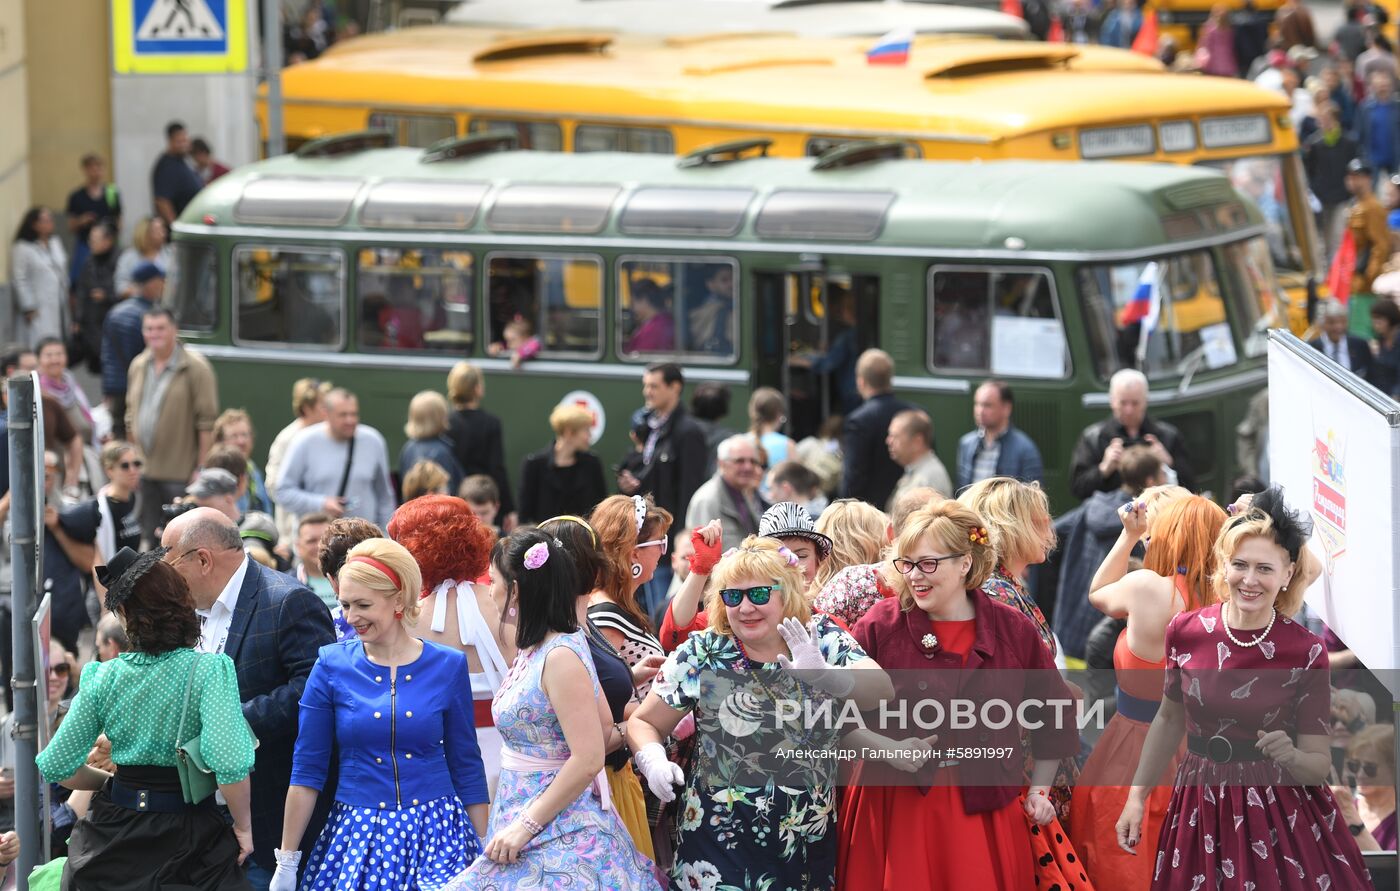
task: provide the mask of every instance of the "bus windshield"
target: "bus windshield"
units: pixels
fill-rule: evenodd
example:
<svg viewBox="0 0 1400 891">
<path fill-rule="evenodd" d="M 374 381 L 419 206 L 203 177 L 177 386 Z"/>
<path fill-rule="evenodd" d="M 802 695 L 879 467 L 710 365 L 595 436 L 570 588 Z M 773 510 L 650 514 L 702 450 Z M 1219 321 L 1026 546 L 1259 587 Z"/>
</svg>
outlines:
<svg viewBox="0 0 1400 891">
<path fill-rule="evenodd" d="M 1237 298 L 1228 312 L 1215 255 L 1209 250 L 1198 250 L 1154 259 L 1116 264 L 1084 265 L 1076 275 L 1083 300 L 1091 348 L 1098 373 L 1105 379 L 1121 368 L 1138 368 L 1151 378 L 1180 376 L 1199 368 L 1218 369 L 1238 362 L 1232 324 L 1249 326 L 1259 316 L 1262 299 L 1254 294 Z M 1232 266 L 1225 272 L 1233 285 L 1241 279 L 1252 279 L 1256 272 L 1245 270 L 1247 263 L 1257 270 L 1258 260 L 1246 251 L 1227 254 Z M 1251 331 L 1244 330 L 1240 339 L 1247 340 Z M 1231 287 L 1231 293 L 1242 293 L 1239 287 Z"/>
<path fill-rule="evenodd" d="M 1255 202 L 1265 221 L 1267 243 L 1274 267 L 1289 272 L 1306 273 L 1308 267 L 1290 206 L 1285 174 L 1286 156 L 1274 154 L 1225 159 L 1203 160 L 1201 165 L 1220 170 L 1228 176 L 1235 189 Z"/>
</svg>

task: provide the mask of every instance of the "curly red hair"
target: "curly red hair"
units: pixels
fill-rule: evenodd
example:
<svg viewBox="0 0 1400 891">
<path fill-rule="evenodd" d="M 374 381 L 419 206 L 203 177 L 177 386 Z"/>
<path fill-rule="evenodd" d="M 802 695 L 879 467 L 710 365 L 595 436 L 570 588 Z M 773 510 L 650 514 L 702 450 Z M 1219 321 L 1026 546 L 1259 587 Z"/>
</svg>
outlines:
<svg viewBox="0 0 1400 891">
<path fill-rule="evenodd" d="M 407 549 L 418 563 L 423 577 L 422 596 L 428 596 L 444 580 L 475 580 L 486 571 L 495 537 L 491 530 L 478 521 L 468 505 L 458 497 L 446 495 L 424 495 L 406 503 L 396 510 L 387 527 L 389 536 Z"/>
</svg>

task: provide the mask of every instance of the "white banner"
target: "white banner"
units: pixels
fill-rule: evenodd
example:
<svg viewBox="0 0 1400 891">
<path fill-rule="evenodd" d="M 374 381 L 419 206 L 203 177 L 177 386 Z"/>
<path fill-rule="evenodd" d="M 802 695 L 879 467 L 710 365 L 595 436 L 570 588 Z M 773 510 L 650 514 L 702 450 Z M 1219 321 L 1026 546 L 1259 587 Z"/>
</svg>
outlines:
<svg viewBox="0 0 1400 891">
<path fill-rule="evenodd" d="M 1307 605 L 1340 637 L 1365 665 L 1391 684 L 1390 676 L 1380 674 L 1397 668 L 1396 604 L 1400 583 L 1397 579 L 1397 459 L 1399 406 L 1289 333 L 1273 331 L 1268 345 L 1269 455 L 1272 481 L 1283 486 L 1289 506 L 1305 513 L 1314 525 L 1309 547 L 1323 561 L 1324 572 L 1307 593 Z"/>
</svg>

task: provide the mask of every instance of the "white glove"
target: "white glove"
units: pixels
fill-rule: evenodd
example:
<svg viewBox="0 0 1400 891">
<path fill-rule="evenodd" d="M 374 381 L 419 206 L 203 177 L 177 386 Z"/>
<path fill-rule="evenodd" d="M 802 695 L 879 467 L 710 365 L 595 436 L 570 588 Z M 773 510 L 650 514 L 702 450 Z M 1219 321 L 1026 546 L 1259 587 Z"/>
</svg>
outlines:
<svg viewBox="0 0 1400 891">
<path fill-rule="evenodd" d="M 674 786 L 684 785 L 685 779 L 682 769 L 667 758 L 664 747 L 659 743 L 653 742 L 645 745 L 633 755 L 634 763 L 645 779 L 650 790 L 663 803 L 674 801 L 676 794 Z"/>
<path fill-rule="evenodd" d="M 826 662 L 809 630 L 794 617 L 788 617 L 779 624 L 778 631 L 792 655 L 791 660 L 779 653 L 777 660 L 780 667 L 786 670 L 800 673 L 800 678 L 837 697 L 844 697 L 853 690 L 855 680 L 847 670 L 836 670 Z"/>
<path fill-rule="evenodd" d="M 269 891 L 297 891 L 297 871 L 302 855 L 301 851 L 286 852 L 275 848 L 274 853 L 277 864 L 275 872 L 269 885 Z"/>
</svg>

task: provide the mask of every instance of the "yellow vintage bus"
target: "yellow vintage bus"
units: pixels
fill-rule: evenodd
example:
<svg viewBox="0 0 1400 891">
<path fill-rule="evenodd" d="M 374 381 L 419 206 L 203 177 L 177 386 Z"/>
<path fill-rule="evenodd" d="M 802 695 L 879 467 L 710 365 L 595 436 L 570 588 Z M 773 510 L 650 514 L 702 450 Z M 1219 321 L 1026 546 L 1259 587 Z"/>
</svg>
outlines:
<svg viewBox="0 0 1400 891">
<path fill-rule="evenodd" d="M 678 38 L 591 32 L 535 32 L 440 26 L 359 38 L 283 73 L 284 123 L 290 147 L 330 134 L 368 128 L 388 129 L 404 145 L 423 146 L 451 136 L 508 129 L 522 147 L 553 150 L 681 153 L 730 140 L 769 139 L 775 156 L 818 155 L 843 142 L 878 139 L 904 141 L 914 156 L 942 159 L 1151 160 L 1218 167 L 1259 206 L 1265 218 L 1272 258 L 1297 320 L 1304 311 L 1309 282 L 1318 280 L 1318 245 L 1288 104 L 1282 97 L 1240 80 L 1167 73 L 1139 55 L 1112 49 L 984 39 L 919 38 L 904 66 L 870 66 L 862 55 L 871 42 L 861 38 L 795 38 L 773 35 L 694 35 Z"/>
</svg>

